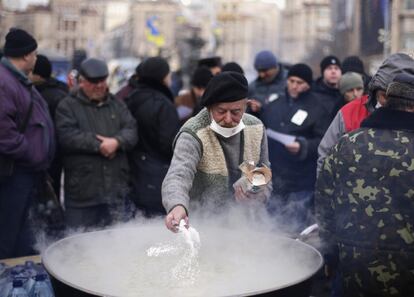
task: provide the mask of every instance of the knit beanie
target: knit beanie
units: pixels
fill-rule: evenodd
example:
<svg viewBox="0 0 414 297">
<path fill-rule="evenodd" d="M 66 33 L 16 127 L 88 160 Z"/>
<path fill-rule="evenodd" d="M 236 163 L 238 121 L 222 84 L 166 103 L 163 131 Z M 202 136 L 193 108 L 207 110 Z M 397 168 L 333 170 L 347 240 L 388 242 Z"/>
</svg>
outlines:
<svg viewBox="0 0 414 297">
<path fill-rule="evenodd" d="M 244 72 L 242 68 L 238 63 L 234 62 L 228 62 L 222 67 L 222 71 L 232 71 L 237 72 L 243 74 L 244 74 Z"/>
<path fill-rule="evenodd" d="M 267 50 L 264 50 L 260 52 L 255 56 L 254 66 L 257 71 L 261 70 L 265 70 L 273 68 L 275 68 L 278 66 L 278 62 L 275 56 L 272 52 Z"/>
<path fill-rule="evenodd" d="M 37 47 L 37 43 L 35 39 L 28 33 L 24 30 L 15 28 L 11 28 L 7 35 L 6 34 L 4 49 L 4 55 L 7 57 L 22 57 L 34 51 Z"/>
<path fill-rule="evenodd" d="M 353 72 L 348 72 L 343 75 L 342 75 L 340 80 L 339 83 L 339 90 L 341 94 L 342 95 L 343 95 L 348 91 L 354 88 L 364 88 L 363 80 L 361 75 L 357 73 Z"/>
<path fill-rule="evenodd" d="M 203 67 L 198 67 L 194 72 L 191 79 L 191 85 L 197 87 L 202 88 L 206 88 L 207 85 L 213 76 L 208 67 L 202 66 Z"/>
<path fill-rule="evenodd" d="M 403 73 L 404 74 L 400 74 L 396 75 L 392 83 L 390 83 L 387 89 L 386 93 L 388 98 L 394 97 L 395 98 L 400 99 L 413 100 L 414 102 L 414 75 Z"/>
<path fill-rule="evenodd" d="M 308 86 L 311 86 L 313 81 L 313 74 L 311 69 L 308 65 L 301 63 L 297 64 L 296 64 L 291 67 L 288 72 L 288 77 L 294 76 L 302 79 L 310 85 Z"/>
<path fill-rule="evenodd" d="M 204 93 L 201 100 L 201 104 L 204 106 L 210 106 L 217 103 L 229 102 L 233 102 L 247 98 L 248 92 L 248 83 L 246 78 L 241 74 L 236 72 L 226 71 L 228 72 L 223 72 L 213 77 L 208 84 Z"/>
<path fill-rule="evenodd" d="M 142 62 L 139 67 L 139 75 L 138 73 L 139 78 L 145 79 L 151 79 L 160 82 L 162 82 L 169 73 L 170 72 L 170 68 L 168 63 L 164 58 L 160 57 L 150 57 Z"/>
<path fill-rule="evenodd" d="M 33 70 L 33 74 L 36 74 L 46 79 L 51 77 L 52 70 L 52 66 L 49 60 L 46 56 L 39 54 L 38 53 L 36 63 Z"/>
<path fill-rule="evenodd" d="M 364 74 L 364 66 L 362 60 L 357 56 L 350 56 L 346 58 L 345 58 L 342 63 L 342 73 L 353 72 L 359 73 L 360 74 Z"/>
<path fill-rule="evenodd" d="M 341 68 L 341 64 L 339 59 L 335 56 L 331 55 L 330 56 L 326 56 L 326 57 L 322 59 L 321 64 L 320 62 L 321 75 L 323 75 L 324 70 L 331 65 L 336 65 Z"/>
</svg>

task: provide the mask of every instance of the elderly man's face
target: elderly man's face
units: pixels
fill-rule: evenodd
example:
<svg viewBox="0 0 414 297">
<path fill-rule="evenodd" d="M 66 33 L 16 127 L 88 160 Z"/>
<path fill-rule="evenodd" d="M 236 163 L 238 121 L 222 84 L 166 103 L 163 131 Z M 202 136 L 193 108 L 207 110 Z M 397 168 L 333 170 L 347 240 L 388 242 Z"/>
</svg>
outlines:
<svg viewBox="0 0 414 297">
<path fill-rule="evenodd" d="M 101 101 L 105 98 L 107 93 L 108 87 L 106 79 L 101 80 L 96 82 L 91 82 L 84 78 L 81 78 L 79 85 L 82 90 L 89 99 L 93 101 Z"/>
<path fill-rule="evenodd" d="M 212 117 L 220 126 L 227 128 L 232 128 L 237 126 L 240 122 L 243 116 L 247 106 L 247 99 L 243 99 L 234 102 L 220 103 L 212 105 L 209 109 Z"/>
</svg>

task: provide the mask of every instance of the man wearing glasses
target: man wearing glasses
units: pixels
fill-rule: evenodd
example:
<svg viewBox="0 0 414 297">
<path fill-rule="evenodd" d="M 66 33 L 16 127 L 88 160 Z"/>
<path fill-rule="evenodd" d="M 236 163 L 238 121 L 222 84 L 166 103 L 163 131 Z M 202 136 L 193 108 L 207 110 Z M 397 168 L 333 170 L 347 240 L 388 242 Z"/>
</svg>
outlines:
<svg viewBox="0 0 414 297">
<path fill-rule="evenodd" d="M 101 225 L 107 225 L 116 220 L 128 218 L 129 214 L 125 212 L 129 204 L 127 199 L 129 171 L 126 153 L 137 143 L 137 136 L 136 123 L 124 103 L 116 100 L 109 92 L 106 80 L 108 76 L 108 69 L 105 62 L 94 58 L 90 58 L 81 63 L 80 69 L 79 89 L 63 100 L 59 105 L 56 112 L 56 126 L 59 140 L 63 153 L 65 204 L 66 209 L 65 218 L 68 227 L 95 227 Z"/>
</svg>

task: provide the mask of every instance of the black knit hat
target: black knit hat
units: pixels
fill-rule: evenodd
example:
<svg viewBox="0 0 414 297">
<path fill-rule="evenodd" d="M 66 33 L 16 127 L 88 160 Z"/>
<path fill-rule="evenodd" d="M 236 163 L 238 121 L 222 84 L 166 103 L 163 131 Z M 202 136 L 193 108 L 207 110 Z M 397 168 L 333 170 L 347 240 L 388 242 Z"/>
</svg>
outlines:
<svg viewBox="0 0 414 297">
<path fill-rule="evenodd" d="M 342 72 L 344 73 L 351 72 L 355 72 L 360 74 L 364 74 L 364 66 L 362 60 L 357 56 L 349 56 L 344 59 L 342 63 Z"/>
<path fill-rule="evenodd" d="M 248 92 L 248 83 L 246 78 L 242 74 L 235 72 L 227 71 L 229 72 L 223 72 L 213 77 L 208 84 L 206 89 L 202 97 L 201 102 L 202 106 L 210 106 L 217 103 L 229 102 L 233 102 L 247 98 Z"/>
<path fill-rule="evenodd" d="M 222 67 L 222 71 L 232 71 L 237 72 L 243 74 L 244 74 L 244 72 L 242 68 L 238 63 L 234 62 L 228 62 Z"/>
<path fill-rule="evenodd" d="M 222 62 L 221 57 L 217 56 L 213 56 L 215 57 L 211 57 L 200 59 L 198 62 L 198 66 L 205 66 L 209 68 L 216 67 L 220 67 L 222 66 Z"/>
<path fill-rule="evenodd" d="M 326 56 L 326 57 L 322 59 L 321 64 L 320 62 L 321 73 L 323 76 L 323 73 L 326 68 L 331 65 L 336 65 L 341 68 L 341 63 L 339 59 L 335 56 L 331 55 L 330 56 Z"/>
<path fill-rule="evenodd" d="M 291 67 L 288 72 L 288 77 L 294 76 L 302 79 L 306 82 L 311 86 L 313 81 L 313 74 L 311 69 L 308 65 L 301 63 L 297 64 L 296 64 Z"/>
<path fill-rule="evenodd" d="M 397 98 L 399 98 L 407 100 L 413 100 L 414 102 L 414 76 L 409 74 L 403 73 L 395 76 L 393 82 L 389 84 L 386 94 L 388 98 L 392 97 Z"/>
<path fill-rule="evenodd" d="M 11 28 L 5 38 L 4 55 L 8 57 L 22 57 L 32 52 L 37 49 L 37 43 L 35 39 L 28 33 L 24 30 L 15 28 Z"/>
<path fill-rule="evenodd" d="M 39 54 L 37 57 L 36 63 L 33 70 L 33 74 L 36 74 L 46 79 L 51 77 L 52 70 L 52 66 L 49 60 L 46 56 Z"/>
<path fill-rule="evenodd" d="M 168 63 L 164 58 L 160 57 L 150 57 L 142 62 L 139 66 L 139 73 L 138 75 L 140 79 L 151 79 L 156 81 L 161 82 L 163 81 L 170 71 L 170 68 Z"/>
<path fill-rule="evenodd" d="M 207 85 L 212 78 L 213 76 L 208 67 L 202 66 L 203 67 L 198 67 L 194 72 L 191 79 L 191 85 L 197 87 L 202 88 L 206 88 Z"/>
</svg>

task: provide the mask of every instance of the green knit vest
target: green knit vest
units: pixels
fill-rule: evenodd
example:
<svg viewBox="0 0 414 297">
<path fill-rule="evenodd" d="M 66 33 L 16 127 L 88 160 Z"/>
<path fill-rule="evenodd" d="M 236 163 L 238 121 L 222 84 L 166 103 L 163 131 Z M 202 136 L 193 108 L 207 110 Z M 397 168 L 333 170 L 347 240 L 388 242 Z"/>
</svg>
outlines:
<svg viewBox="0 0 414 297">
<path fill-rule="evenodd" d="M 200 143 L 202 156 L 197 166 L 197 170 L 190 193 L 191 201 L 211 202 L 214 201 L 214 203 L 222 201 L 231 196 L 231 191 L 229 188 L 229 176 L 224 153 L 216 134 L 210 127 L 211 119 L 208 111 L 205 107 L 201 112 L 186 122 L 177 134 L 176 140 L 181 133 L 189 133 Z M 264 128 L 262 122 L 256 118 L 248 114 L 244 114 L 243 119 L 246 128 L 240 133 L 244 133 L 244 144 L 241 146 L 243 150 L 242 154 L 245 161 L 252 161 L 256 164 L 260 161 L 261 151 L 261 146 Z"/>
</svg>

